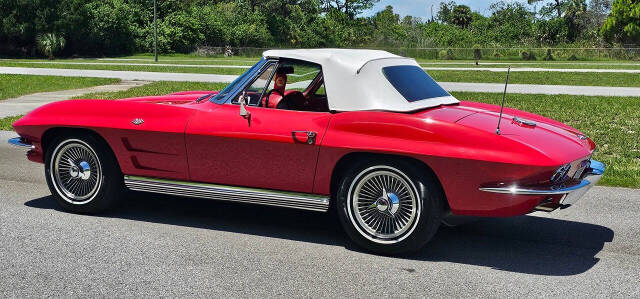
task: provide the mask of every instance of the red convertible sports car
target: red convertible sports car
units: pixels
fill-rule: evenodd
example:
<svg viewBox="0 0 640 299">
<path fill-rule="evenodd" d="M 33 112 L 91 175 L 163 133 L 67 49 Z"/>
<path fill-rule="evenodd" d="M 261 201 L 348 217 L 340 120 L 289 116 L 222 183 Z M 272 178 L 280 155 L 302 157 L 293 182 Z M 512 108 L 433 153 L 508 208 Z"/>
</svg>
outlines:
<svg viewBox="0 0 640 299">
<path fill-rule="evenodd" d="M 45 164 L 45 174 L 51 192 L 64 209 L 79 213 L 97 213 L 113 206 L 127 189 L 181 196 L 205 198 L 319 211 L 335 210 L 347 234 L 361 247 L 377 253 L 392 254 L 418 250 L 430 240 L 440 225 L 455 216 L 515 216 L 537 211 L 551 211 L 571 205 L 599 180 L 605 165 L 590 158 L 596 147 L 593 141 L 574 128 L 535 114 L 488 104 L 459 101 L 442 88 L 413 60 L 382 51 L 337 49 L 267 50 L 260 61 L 221 91 L 187 91 L 166 95 L 115 100 L 70 100 L 45 105 L 24 116 L 13 125 L 19 136 L 9 142 L 29 148 L 27 159 Z"/>
</svg>

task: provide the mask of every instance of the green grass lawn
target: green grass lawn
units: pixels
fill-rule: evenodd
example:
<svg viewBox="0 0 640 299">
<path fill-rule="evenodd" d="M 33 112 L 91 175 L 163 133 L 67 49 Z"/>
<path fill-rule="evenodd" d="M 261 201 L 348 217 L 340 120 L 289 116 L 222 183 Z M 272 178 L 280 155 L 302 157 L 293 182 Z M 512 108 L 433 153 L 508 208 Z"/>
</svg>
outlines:
<svg viewBox="0 0 640 299">
<path fill-rule="evenodd" d="M 43 92 L 73 89 L 116 83 L 120 81 L 119 79 L 99 78 L 67 77 L 53 76 L 25 75 L 0 74 L 0 100 L 17 97 L 23 95 L 39 92 Z"/>
<path fill-rule="evenodd" d="M 450 63 L 439 61 L 438 62 L 420 63 L 423 67 L 467 68 L 506 68 L 510 66 L 512 68 L 534 68 L 557 69 L 610 69 L 633 70 L 640 70 L 640 63 L 622 63 L 618 62 L 612 63 L 582 63 L 560 62 L 529 62 L 531 63 L 516 61 L 511 63 L 502 61 L 497 64 L 489 64 L 481 61 L 479 65 L 476 67 L 473 61 L 467 62 L 450 62 Z"/>
<path fill-rule="evenodd" d="M 20 116 L 14 116 L 2 118 L 0 120 L 0 130 L 8 131 L 12 131 L 13 130 L 12 126 L 13 122 L 17 121 L 18 119 L 22 117 L 22 115 L 18 115 Z"/>
<path fill-rule="evenodd" d="M 118 99 L 132 97 L 159 95 L 163 95 L 179 91 L 200 90 L 220 90 L 226 86 L 226 83 L 187 82 L 170 82 L 161 81 L 157 82 L 153 82 L 142 86 L 138 86 L 125 91 L 111 92 L 92 93 L 74 97 L 74 99 Z"/>
<path fill-rule="evenodd" d="M 86 65 L 86 67 L 95 67 L 99 65 L 106 64 L 118 65 L 119 64 L 158 64 L 158 66 L 169 64 L 178 67 L 191 67 L 211 65 L 229 65 L 250 67 L 258 61 L 261 57 L 219 58 L 187 57 L 163 57 L 156 63 L 152 57 L 140 56 L 128 56 L 120 58 L 85 58 L 49 60 L 45 59 L 0 59 L 0 64 L 7 66 L 40 67 L 56 67 L 56 65 Z M 619 69 L 640 70 L 640 62 L 628 61 L 600 62 L 557 62 L 553 61 L 549 62 L 541 61 L 534 62 L 518 61 L 481 61 L 477 67 L 486 68 L 505 68 L 509 66 L 513 68 L 539 68 L 562 69 Z M 433 61 L 423 61 L 419 63 L 425 67 L 446 67 L 451 68 L 460 67 L 471 68 L 476 67 L 473 61 L 453 61 L 435 60 Z"/>
<path fill-rule="evenodd" d="M 512 72 L 509 79 L 509 83 L 514 84 L 564 85 L 585 86 L 602 86 L 625 87 L 640 87 L 640 73 L 636 74 L 618 73 L 572 73 L 550 72 Z M 443 82 L 464 82 L 487 83 L 505 83 L 506 72 L 480 71 L 450 71 L 430 70 L 426 72 L 433 77 L 436 81 Z"/>
<path fill-rule="evenodd" d="M 534 72 L 512 72 L 509 83 L 532 84 L 565 85 L 588 86 L 640 87 L 640 74 L 616 73 L 588 73 Z M 82 69 L 129 71 L 167 72 L 236 75 L 240 75 L 247 69 L 243 68 L 227 68 L 192 66 L 188 67 L 182 66 L 148 65 L 119 65 L 110 63 L 104 64 L 54 64 L 43 61 L 35 63 L 26 63 L 19 61 L 0 60 L 0 66 L 47 68 Z M 465 82 L 488 83 L 503 83 L 507 72 L 475 71 L 437 70 L 431 70 L 427 71 L 435 80 L 443 82 Z M 141 62 L 124 61 L 134 63 Z M 153 61 L 145 63 L 153 64 Z M 77 60 L 71 63 L 78 63 Z"/>
<path fill-rule="evenodd" d="M 159 54 L 159 61 L 166 60 L 209 60 L 213 59 L 224 60 L 234 60 L 238 61 L 249 60 L 258 60 L 262 57 L 261 55 L 251 56 L 233 56 L 227 57 L 223 55 L 211 56 L 201 56 L 193 54 L 188 54 L 174 53 L 172 54 Z M 153 60 L 154 58 L 153 53 L 138 53 L 140 54 L 129 55 L 131 56 L 113 57 L 115 58 L 138 59 L 144 59 Z"/>
<path fill-rule="evenodd" d="M 117 71 L 135 71 L 158 72 L 192 73 L 208 74 L 239 75 L 245 72 L 250 67 L 244 68 L 227 68 L 205 67 L 187 67 L 179 66 L 147 65 L 128 65 L 106 64 L 53 64 L 44 62 L 27 64 L 19 62 L 7 61 L 0 61 L 0 66 L 9 67 L 49 68 L 72 69 L 112 70 Z"/>
<path fill-rule="evenodd" d="M 507 106 L 539 114 L 560 121 L 578 129 L 594 140 L 598 146 L 594 158 L 607 164 L 607 169 L 600 183 L 602 185 L 618 186 L 640 188 L 640 98 L 634 97 L 601 97 L 554 95 L 539 95 L 509 94 L 506 101 Z M 458 99 L 499 104 L 502 98 L 502 94 L 453 92 Z"/>
<path fill-rule="evenodd" d="M 0 63 L 11 63 L 20 64 L 25 67 L 28 67 L 33 64 L 55 65 L 60 64 L 83 64 L 90 65 L 111 64 L 115 65 L 120 64 L 156 64 L 161 65 L 165 64 L 176 65 L 193 65 L 197 66 L 214 65 L 224 65 L 245 66 L 249 67 L 256 63 L 261 58 L 249 59 L 245 59 L 209 58 L 180 59 L 168 58 L 156 62 L 152 59 L 142 57 L 138 58 L 86 58 L 64 59 L 46 60 L 48 59 L 0 59 Z"/>
</svg>

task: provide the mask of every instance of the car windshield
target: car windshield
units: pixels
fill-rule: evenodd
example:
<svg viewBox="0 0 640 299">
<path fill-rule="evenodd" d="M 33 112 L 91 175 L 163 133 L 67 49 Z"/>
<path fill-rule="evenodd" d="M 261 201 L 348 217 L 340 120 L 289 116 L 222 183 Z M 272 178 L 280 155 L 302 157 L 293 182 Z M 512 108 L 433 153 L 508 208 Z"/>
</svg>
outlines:
<svg viewBox="0 0 640 299">
<path fill-rule="evenodd" d="M 209 100 L 213 102 L 217 102 L 220 100 L 225 98 L 230 92 L 234 90 L 237 85 L 244 81 L 246 77 L 250 74 L 257 68 L 259 68 L 264 64 L 265 60 L 263 57 L 260 61 L 250 68 L 245 72 L 234 80 L 233 82 L 228 85 L 221 91 L 216 95 Z"/>
<path fill-rule="evenodd" d="M 402 96 L 409 102 L 413 102 L 433 98 L 449 96 L 451 95 L 434 81 L 424 70 L 417 66 L 413 65 L 398 65 L 396 66 L 390 66 L 382 68 L 383 73 L 387 79 Z"/>
</svg>

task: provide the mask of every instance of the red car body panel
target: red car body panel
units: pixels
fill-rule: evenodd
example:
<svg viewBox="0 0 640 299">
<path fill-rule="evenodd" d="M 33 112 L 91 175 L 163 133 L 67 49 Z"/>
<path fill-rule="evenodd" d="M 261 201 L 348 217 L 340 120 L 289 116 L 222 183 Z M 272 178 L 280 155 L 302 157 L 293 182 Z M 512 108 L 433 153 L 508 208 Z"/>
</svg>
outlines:
<svg viewBox="0 0 640 299">
<path fill-rule="evenodd" d="M 561 123 L 531 113 L 505 108 L 500 135 L 495 133 L 499 107 L 480 103 L 462 102 L 458 105 L 441 106 L 413 113 L 401 113 L 378 111 L 343 112 L 338 113 L 293 111 L 254 107 L 247 108 L 251 113 L 250 120 L 239 116 L 239 106 L 231 104 L 221 105 L 207 101 L 197 103 L 195 99 L 210 92 L 196 91 L 160 96 L 136 98 L 113 101 L 95 100 L 77 100 L 57 102 L 40 107 L 13 124 L 16 132 L 36 146 L 29 154 L 30 161 L 43 161 L 42 136 L 49 129 L 59 127 L 85 128 L 94 131 L 104 138 L 113 151 L 124 174 L 320 194 L 331 194 L 331 180 L 335 166 L 346 155 L 354 153 L 377 153 L 409 157 L 422 162 L 432 169 L 441 183 L 453 214 L 483 216 L 510 216 L 528 213 L 545 198 L 541 196 L 500 194 L 479 191 L 479 186 L 498 183 L 534 184 L 548 181 L 556 169 L 561 165 L 589 157 L 596 147 L 592 140 L 578 138 L 580 132 Z M 535 121 L 536 127 L 529 127 L 513 121 L 515 116 Z M 305 135 L 293 131 L 317 133 L 315 144 L 307 144 Z M 131 122 L 138 117 L 145 122 L 136 126 Z"/>
<path fill-rule="evenodd" d="M 229 104 L 223 105 L 207 103 L 204 109 L 200 109 L 190 120 L 186 130 L 186 141 L 191 177 L 194 181 L 231 185 L 247 186 L 310 193 L 312 192 L 319 147 L 332 114 L 253 107 L 248 108 L 251 112 L 250 121 L 238 116 L 238 106 Z M 303 137 L 293 137 L 293 131 L 311 131 L 317 133 L 316 144 L 307 144 Z"/>
<path fill-rule="evenodd" d="M 411 114 L 403 114 L 387 112 L 353 112 L 336 114 L 332 119 L 320 152 L 315 193 L 328 194 L 331 171 L 340 158 L 351 152 L 373 152 L 413 157 L 429 166 L 441 182 L 452 212 L 461 215 L 490 216 L 510 216 L 523 214 L 529 211 L 545 198 L 541 196 L 528 196 L 504 194 L 495 194 L 479 191 L 478 187 L 487 184 L 505 182 L 527 185 L 548 181 L 559 165 L 588 157 L 596 147 L 591 140 L 581 140 L 575 136 L 580 133 L 568 126 L 552 127 L 554 122 L 542 117 L 536 117 L 539 128 L 523 128 L 511 122 L 514 115 L 531 118 L 532 114 L 520 114 L 518 110 L 508 108 L 503 116 L 502 135 L 496 135 L 497 115 L 488 105 L 489 110 L 479 110 L 476 103 L 463 102 L 458 106 L 446 106 Z M 483 115 L 469 123 L 463 121 L 475 115 Z M 551 139 L 541 138 L 537 132 L 541 130 Z M 536 139 L 527 143 L 527 137 Z"/>
</svg>

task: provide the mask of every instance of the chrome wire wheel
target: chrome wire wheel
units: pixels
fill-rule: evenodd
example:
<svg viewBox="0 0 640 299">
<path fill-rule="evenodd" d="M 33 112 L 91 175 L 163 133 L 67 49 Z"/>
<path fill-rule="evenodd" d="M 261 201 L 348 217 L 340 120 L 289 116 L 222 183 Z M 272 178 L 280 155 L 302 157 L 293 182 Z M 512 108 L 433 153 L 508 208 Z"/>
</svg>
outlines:
<svg viewBox="0 0 640 299">
<path fill-rule="evenodd" d="M 97 154 L 88 144 L 81 140 L 75 139 L 68 139 L 58 145 L 53 152 L 50 167 L 50 173 L 53 184 L 59 195 L 66 201 L 73 204 L 84 204 L 90 202 L 96 195 L 102 183 L 102 166 Z"/>
<path fill-rule="evenodd" d="M 421 209 L 421 202 L 416 187 L 409 177 L 397 169 L 387 166 L 374 166 L 364 170 L 355 178 L 349 190 L 347 209 L 351 222 L 361 235 L 374 242 L 388 244 L 399 242 L 411 234 L 419 220 Z"/>
</svg>

